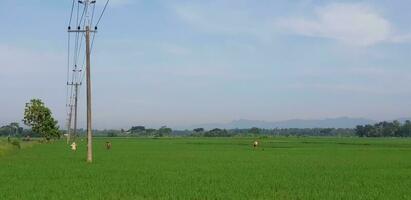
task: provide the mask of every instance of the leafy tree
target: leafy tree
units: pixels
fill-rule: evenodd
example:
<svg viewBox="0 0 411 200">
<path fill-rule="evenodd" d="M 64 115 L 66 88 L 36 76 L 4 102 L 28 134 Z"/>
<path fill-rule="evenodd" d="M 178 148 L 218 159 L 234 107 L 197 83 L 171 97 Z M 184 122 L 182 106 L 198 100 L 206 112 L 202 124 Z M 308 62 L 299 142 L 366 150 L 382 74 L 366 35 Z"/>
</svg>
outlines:
<svg viewBox="0 0 411 200">
<path fill-rule="evenodd" d="M 129 131 L 132 133 L 137 133 L 144 132 L 146 130 L 144 126 L 133 126 Z"/>
<path fill-rule="evenodd" d="M 356 130 L 355 128 L 356 134 L 360 137 L 365 137 L 366 135 L 365 127 L 361 125 L 356 126 Z"/>
<path fill-rule="evenodd" d="M 392 124 L 392 130 L 391 130 L 393 134 L 392 135 L 397 137 L 401 136 L 401 124 L 398 120 L 394 120 Z"/>
<path fill-rule="evenodd" d="M 155 136 L 158 137 L 168 136 L 171 135 L 172 131 L 172 129 L 165 126 L 163 126 L 157 131 L 156 132 Z"/>
<path fill-rule="evenodd" d="M 320 135 L 324 136 L 327 135 L 331 135 L 331 134 L 334 129 L 332 128 L 325 128 L 320 130 Z"/>
<path fill-rule="evenodd" d="M 403 124 L 402 124 L 398 121 L 396 120 L 392 122 L 385 122 L 387 121 L 377 123 L 373 125 L 357 126 L 354 132 L 358 135 L 356 136 L 365 137 L 407 137 L 411 136 L 411 121 L 407 121 Z"/>
<path fill-rule="evenodd" d="M 230 136 L 230 135 L 227 130 L 223 129 L 222 129 L 217 128 L 213 129 L 205 133 L 204 134 L 205 137 L 225 137 Z"/>
<path fill-rule="evenodd" d="M 111 131 L 107 133 L 107 137 L 117 137 L 117 133 L 113 131 Z"/>
<path fill-rule="evenodd" d="M 204 128 L 197 128 L 192 130 L 196 133 L 200 133 L 204 132 Z"/>
<path fill-rule="evenodd" d="M 403 126 L 401 126 L 400 131 L 400 135 L 403 137 L 411 137 L 411 121 L 409 120 L 405 121 L 405 122 Z"/>
<path fill-rule="evenodd" d="M 147 136 L 154 136 L 156 134 L 157 130 L 156 129 L 148 128 L 149 129 L 145 129 L 147 130 L 145 131 Z"/>
<path fill-rule="evenodd" d="M 193 129 L 193 130 L 190 135 L 193 136 L 203 136 L 204 132 L 205 132 L 204 128 L 197 128 Z"/>
<path fill-rule="evenodd" d="M 43 102 L 39 99 L 33 99 L 28 103 L 26 103 L 23 121 L 25 125 L 32 127 L 33 131 L 39 134 L 47 140 L 49 140 L 54 137 L 60 137 L 59 127 L 57 125 L 58 122 L 52 117 L 52 113 L 49 108 L 46 107 Z"/>
<path fill-rule="evenodd" d="M 9 126 L 11 127 L 14 134 L 14 135 L 18 135 L 18 134 L 22 132 L 20 132 L 21 130 L 21 126 L 20 128 L 19 123 L 13 122 L 12 124 L 11 122 Z"/>
<path fill-rule="evenodd" d="M 23 128 L 19 126 L 19 124 L 15 122 L 13 122 L 8 125 L 0 127 L 0 136 L 21 136 L 21 135 L 23 132 Z"/>
<path fill-rule="evenodd" d="M 254 135 L 256 135 L 260 134 L 260 129 L 256 127 L 252 127 L 250 130 L 250 133 Z"/>
</svg>

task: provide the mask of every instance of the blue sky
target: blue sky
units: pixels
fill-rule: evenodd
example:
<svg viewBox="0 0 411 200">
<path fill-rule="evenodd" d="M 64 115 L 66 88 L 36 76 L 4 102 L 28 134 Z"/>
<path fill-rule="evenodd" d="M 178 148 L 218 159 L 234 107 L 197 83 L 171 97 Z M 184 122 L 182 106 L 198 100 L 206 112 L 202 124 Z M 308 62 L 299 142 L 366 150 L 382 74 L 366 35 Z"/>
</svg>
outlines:
<svg viewBox="0 0 411 200">
<path fill-rule="evenodd" d="M 163 1 L 159 0 L 112 0 L 99 27 L 92 63 L 94 128 L 126 128 L 132 125 L 144 125 L 154 127 L 165 125 L 176 127 L 215 122 L 225 122 L 241 118 L 272 121 L 298 118 L 303 119 L 314 119 L 345 116 L 385 120 L 411 116 L 411 72 L 410 68 L 411 36 L 411 2 L 406 0 L 384 1 L 258 0 Z M 0 89 L 2 93 L 0 100 L 0 123 L 22 120 L 25 102 L 32 98 L 41 98 L 50 107 L 62 126 L 65 122 L 67 38 L 66 30 L 72 1 L 32 0 L 26 1 L 0 0 Z M 80 99 L 80 125 L 84 127 L 85 111 L 84 87 Z M 98 0 L 100 10 L 106 1 Z"/>
</svg>

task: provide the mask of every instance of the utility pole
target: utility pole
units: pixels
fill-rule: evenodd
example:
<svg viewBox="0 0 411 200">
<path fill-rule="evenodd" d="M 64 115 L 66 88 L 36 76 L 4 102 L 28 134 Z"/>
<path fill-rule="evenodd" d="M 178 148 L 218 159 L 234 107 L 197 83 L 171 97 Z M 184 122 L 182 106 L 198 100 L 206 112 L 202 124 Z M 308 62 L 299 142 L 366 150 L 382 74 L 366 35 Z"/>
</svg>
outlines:
<svg viewBox="0 0 411 200">
<path fill-rule="evenodd" d="M 92 143 L 92 122 L 91 101 L 91 72 L 90 68 L 91 64 L 90 53 L 91 52 L 90 47 L 90 33 L 93 32 L 98 32 L 95 30 L 90 30 L 90 26 L 86 24 L 85 29 L 82 30 L 80 26 L 75 30 L 70 30 L 69 28 L 68 32 L 75 32 L 85 34 L 86 46 L 86 71 L 87 101 L 87 161 L 88 163 L 92 163 L 93 158 Z M 95 3 L 95 1 L 85 0 L 84 1 L 80 1 L 87 7 L 90 3 Z M 76 85 L 77 90 L 78 85 Z M 76 97 L 77 99 L 77 94 Z"/>
<path fill-rule="evenodd" d="M 75 87 L 74 94 L 74 120 L 72 120 L 73 105 L 70 105 L 70 109 L 69 125 L 71 128 L 71 121 L 75 122 L 74 123 L 73 132 L 72 136 L 73 134 L 72 140 L 76 140 L 75 139 L 77 135 L 77 119 L 78 101 L 78 87 L 81 86 L 81 83 L 69 83 L 67 84 Z M 77 66 L 74 67 L 76 68 L 72 71 L 75 73 L 79 73 L 82 71 L 77 69 Z"/>
<path fill-rule="evenodd" d="M 73 105 L 70 105 L 70 109 L 68 123 L 67 139 L 67 145 L 70 141 L 71 129 L 72 115 Z"/>
<path fill-rule="evenodd" d="M 91 101 L 91 85 L 90 64 L 90 27 L 86 25 L 86 31 L 85 29 L 86 37 L 86 73 L 87 93 L 87 141 L 88 145 L 87 146 L 87 162 L 92 163 L 92 126 L 91 122 L 92 122 Z M 85 1 L 88 2 L 87 0 Z"/>
<path fill-rule="evenodd" d="M 92 122 L 91 101 L 91 85 L 90 62 L 91 64 L 90 57 L 90 33 L 92 32 L 96 32 L 96 30 L 90 30 L 90 26 L 85 26 L 85 30 L 81 30 L 79 26 L 77 30 L 68 30 L 68 32 L 74 32 L 85 33 L 86 45 L 86 66 L 87 98 L 87 162 L 92 163 L 92 154 L 93 156 L 92 149 Z M 76 94 L 78 89 L 79 84 L 78 83 L 74 84 L 75 83 L 72 84 L 76 86 Z M 75 101 L 77 102 L 77 93 Z M 84 1 L 87 2 L 89 1 Z"/>
<path fill-rule="evenodd" d="M 77 105 L 78 99 L 78 86 L 82 84 L 76 83 L 75 86 L 75 102 L 74 117 L 74 125 L 73 140 L 74 138 L 74 141 L 77 136 L 77 117 L 78 103 Z"/>
<path fill-rule="evenodd" d="M 97 33 L 97 27 L 107 7 L 109 0 L 107 0 L 105 5 L 97 22 L 94 27 L 94 30 L 91 30 L 90 26 L 93 26 L 94 8 L 95 8 L 96 0 L 80 0 L 78 1 L 73 1 L 73 3 L 68 30 L 69 33 L 72 32 L 83 35 L 80 38 L 85 35 L 86 51 L 86 87 L 87 109 L 87 162 L 91 164 L 93 160 L 92 137 L 92 110 L 91 71 L 91 58 L 90 33 Z M 79 10 L 79 5 L 83 4 L 84 7 L 82 17 L 78 21 L 78 13 L 77 16 L 77 21 L 76 25 L 78 30 L 71 30 L 70 26 L 73 14 L 74 6 L 74 2 L 78 3 L 77 13 Z M 77 81 L 71 84 L 75 87 L 74 122 L 74 136 L 76 136 L 77 126 L 77 109 L 78 91 L 78 87 L 82 83 Z M 90 18 L 89 14 L 89 10 L 93 10 Z M 76 45 L 75 55 L 77 55 L 78 50 Z M 91 4 L 95 4 L 93 8 L 89 9 Z M 77 72 L 77 66 L 75 66 L 74 74 Z M 75 57 L 75 63 L 77 63 L 77 57 Z M 78 41 L 78 37 L 76 37 L 77 43 Z M 70 35 L 69 37 L 69 44 L 70 42 Z M 93 36 L 93 42 L 94 40 L 94 34 Z M 83 21 L 83 16 L 85 17 Z"/>
</svg>

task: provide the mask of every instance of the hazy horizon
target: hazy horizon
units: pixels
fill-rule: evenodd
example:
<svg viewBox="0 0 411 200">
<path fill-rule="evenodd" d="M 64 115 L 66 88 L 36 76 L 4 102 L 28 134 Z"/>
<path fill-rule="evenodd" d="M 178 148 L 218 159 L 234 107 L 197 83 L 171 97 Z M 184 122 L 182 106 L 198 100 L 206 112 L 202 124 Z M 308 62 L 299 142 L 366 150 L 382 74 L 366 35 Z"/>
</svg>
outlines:
<svg viewBox="0 0 411 200">
<path fill-rule="evenodd" d="M 411 47 L 411 25 L 408 21 L 411 16 L 411 2 L 403 0 L 397 1 L 369 1 L 282 0 L 274 1 L 228 0 L 224 1 L 112 0 L 104 19 L 100 24 L 92 57 L 93 129 L 126 128 L 135 125 L 144 125 L 150 127 L 171 126 L 186 126 L 210 123 L 224 123 L 240 119 L 279 121 L 294 119 L 320 119 L 341 117 L 364 118 L 374 120 L 390 120 L 411 116 L 411 75 L 409 66 Z M 22 121 L 25 103 L 34 98 L 41 98 L 51 110 L 61 127 L 65 127 L 66 117 L 67 25 L 72 1 L 31 0 L 27 1 L 3 0 L 0 4 L 0 70 L 0 89 L 2 93 L 0 100 L 0 124 Z M 79 103 L 79 127 L 85 127 L 85 107 L 84 88 L 82 86 Z M 104 2 L 96 1 L 100 6 Z"/>
</svg>

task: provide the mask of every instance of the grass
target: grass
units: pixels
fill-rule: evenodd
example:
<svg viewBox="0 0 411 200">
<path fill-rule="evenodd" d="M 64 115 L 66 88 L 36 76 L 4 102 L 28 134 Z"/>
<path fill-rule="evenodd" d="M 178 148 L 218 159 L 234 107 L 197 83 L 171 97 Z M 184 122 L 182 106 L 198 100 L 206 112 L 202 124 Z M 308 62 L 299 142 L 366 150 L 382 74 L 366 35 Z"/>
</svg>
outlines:
<svg viewBox="0 0 411 200">
<path fill-rule="evenodd" d="M 217 138 L 209 139 L 199 138 L 123 139 L 110 139 L 114 147 L 109 151 L 105 150 L 104 144 L 108 139 L 95 139 L 94 148 L 94 164 L 85 164 L 86 151 L 84 142 L 80 142 L 78 152 L 71 152 L 63 140 L 52 144 L 44 144 L 3 156 L 0 160 L 0 199 L 166 199 L 397 199 L 411 199 L 411 140 L 405 139 L 318 138 L 270 138 L 261 140 L 263 147 L 254 151 L 251 146 L 253 139 L 241 138 Z"/>
<path fill-rule="evenodd" d="M 4 155 L 4 153 L 5 155 L 7 151 L 8 152 L 12 149 L 12 145 L 9 145 L 7 142 L 7 140 L 3 139 L 0 138 L 0 156 Z"/>
<path fill-rule="evenodd" d="M 21 148 L 27 148 L 32 146 L 37 142 L 31 141 L 33 142 L 22 142 L 13 138 L 10 140 L 13 142 L 11 143 L 10 144 L 7 140 L 7 138 L 0 138 L 0 157 L 1 157 L 9 153 L 14 152 L 19 149 L 18 147 L 12 144 L 14 142 L 18 142 L 19 143 Z"/>
</svg>

